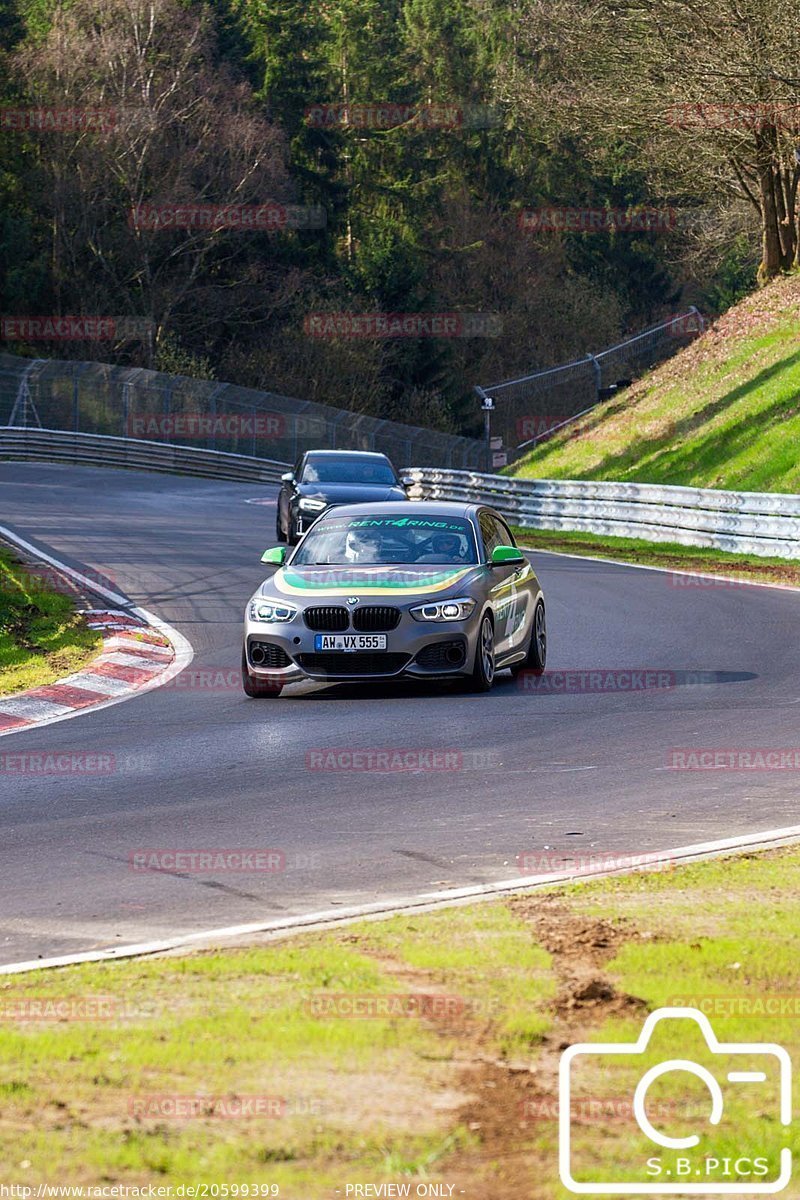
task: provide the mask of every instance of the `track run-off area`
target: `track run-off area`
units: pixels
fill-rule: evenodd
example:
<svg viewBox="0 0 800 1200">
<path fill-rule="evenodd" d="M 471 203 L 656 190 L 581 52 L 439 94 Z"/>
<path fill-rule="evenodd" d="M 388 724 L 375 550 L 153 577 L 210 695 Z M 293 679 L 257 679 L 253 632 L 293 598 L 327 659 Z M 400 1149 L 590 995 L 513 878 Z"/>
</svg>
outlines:
<svg viewBox="0 0 800 1200">
<path fill-rule="evenodd" d="M 248 701 L 239 684 L 243 608 L 265 573 L 259 555 L 274 542 L 276 487 L 39 463 L 0 463 L 0 524 L 175 627 L 195 649 L 191 666 L 164 686 L 95 712 L 0 738 L 0 755 L 13 756 L 0 773 L 0 965 L 353 906 L 558 870 L 560 861 L 597 864 L 625 856 L 667 857 L 671 848 L 790 826 L 797 821 L 798 771 L 788 764 L 800 742 L 800 593 L 786 589 L 695 579 L 664 572 L 543 553 L 531 554 L 548 602 L 549 663 L 544 678 L 518 681 L 503 672 L 489 695 L 469 695 L 453 684 L 292 685 L 278 700 Z M 139 870 L 142 851 L 262 851 L 261 870 Z M 41 752 L 103 757 L 104 772 L 25 770 L 26 757 Z M 715 751 L 722 767 L 702 769 L 700 751 Z M 758 750 L 784 750 L 768 770 Z"/>
</svg>

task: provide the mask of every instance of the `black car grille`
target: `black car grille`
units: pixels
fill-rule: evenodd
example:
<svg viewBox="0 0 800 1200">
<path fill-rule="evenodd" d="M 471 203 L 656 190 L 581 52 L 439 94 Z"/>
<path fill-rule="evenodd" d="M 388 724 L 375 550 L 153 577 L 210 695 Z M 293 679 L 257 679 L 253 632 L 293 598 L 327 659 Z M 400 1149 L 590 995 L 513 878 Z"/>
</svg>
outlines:
<svg viewBox="0 0 800 1200">
<path fill-rule="evenodd" d="M 312 653 L 299 655 L 297 660 L 302 669 L 311 675 L 342 676 L 392 675 L 401 670 L 409 660 L 409 655 L 400 653 L 368 652 L 328 652 L 326 653 Z"/>
<path fill-rule="evenodd" d="M 259 641 L 251 641 L 249 647 L 249 655 L 251 664 L 260 668 L 281 669 L 290 665 L 291 660 L 281 646 Z"/>
<path fill-rule="evenodd" d="M 369 632 L 390 631 L 396 628 L 401 618 L 401 611 L 395 607 L 385 606 L 364 606 L 353 611 L 352 616 L 353 627 L 360 632 Z"/>
<path fill-rule="evenodd" d="M 415 658 L 415 664 L 427 670 L 437 671 L 452 670 L 462 667 L 465 659 L 465 645 L 463 641 L 453 641 L 432 643 L 422 649 Z"/>
<path fill-rule="evenodd" d="M 349 615 L 347 609 L 341 606 L 319 606 L 306 609 L 304 613 L 304 620 L 308 628 L 316 631 L 337 632 L 346 630 L 349 625 Z"/>
</svg>

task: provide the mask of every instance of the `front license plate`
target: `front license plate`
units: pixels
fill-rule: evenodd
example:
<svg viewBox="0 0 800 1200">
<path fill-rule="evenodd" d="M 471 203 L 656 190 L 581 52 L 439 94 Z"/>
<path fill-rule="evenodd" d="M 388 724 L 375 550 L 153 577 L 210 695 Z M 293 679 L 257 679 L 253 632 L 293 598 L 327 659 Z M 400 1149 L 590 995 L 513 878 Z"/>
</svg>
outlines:
<svg viewBox="0 0 800 1200">
<path fill-rule="evenodd" d="M 386 650 L 387 642 L 386 635 L 374 635 L 316 634 L 314 644 L 316 651 L 367 651 Z"/>
</svg>

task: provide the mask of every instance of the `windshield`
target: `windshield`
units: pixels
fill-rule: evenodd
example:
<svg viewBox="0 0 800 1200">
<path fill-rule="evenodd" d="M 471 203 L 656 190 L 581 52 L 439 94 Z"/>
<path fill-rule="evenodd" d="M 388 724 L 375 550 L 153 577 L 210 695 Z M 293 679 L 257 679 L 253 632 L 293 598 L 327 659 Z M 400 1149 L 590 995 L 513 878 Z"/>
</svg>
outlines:
<svg viewBox="0 0 800 1200">
<path fill-rule="evenodd" d="M 408 517 L 337 517 L 333 516 L 320 520 L 303 540 L 291 560 L 292 566 L 374 564 L 412 564 L 416 563 L 458 565 L 478 563 L 473 528 L 467 520 L 459 518 L 439 518 L 420 515 Z"/>
<path fill-rule="evenodd" d="M 307 459 L 301 478 L 301 483 L 346 483 L 383 485 L 390 486 L 397 483 L 397 478 L 388 460 L 354 457 L 313 458 Z"/>
</svg>

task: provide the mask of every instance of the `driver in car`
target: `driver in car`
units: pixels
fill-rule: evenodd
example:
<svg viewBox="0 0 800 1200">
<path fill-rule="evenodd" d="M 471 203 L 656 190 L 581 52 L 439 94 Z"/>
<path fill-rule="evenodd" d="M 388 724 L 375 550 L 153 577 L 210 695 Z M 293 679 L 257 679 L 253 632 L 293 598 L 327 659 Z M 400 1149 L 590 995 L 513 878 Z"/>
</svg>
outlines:
<svg viewBox="0 0 800 1200">
<path fill-rule="evenodd" d="M 381 563 L 381 549 L 382 539 L 380 531 L 375 529 L 350 530 L 347 536 L 345 551 L 345 560 L 356 563 Z"/>
<path fill-rule="evenodd" d="M 430 562 L 457 563 L 465 561 L 461 537 L 457 534 L 448 532 L 436 533 L 430 538 L 428 548 L 424 556 L 424 560 Z"/>
</svg>

